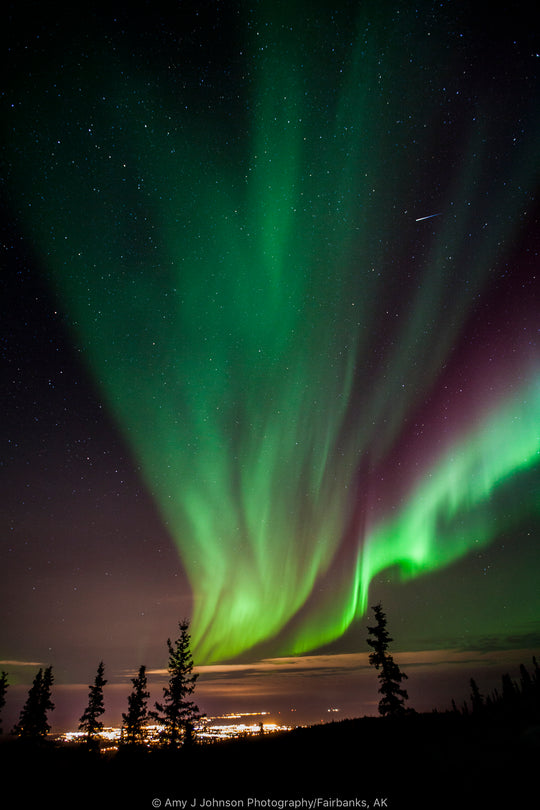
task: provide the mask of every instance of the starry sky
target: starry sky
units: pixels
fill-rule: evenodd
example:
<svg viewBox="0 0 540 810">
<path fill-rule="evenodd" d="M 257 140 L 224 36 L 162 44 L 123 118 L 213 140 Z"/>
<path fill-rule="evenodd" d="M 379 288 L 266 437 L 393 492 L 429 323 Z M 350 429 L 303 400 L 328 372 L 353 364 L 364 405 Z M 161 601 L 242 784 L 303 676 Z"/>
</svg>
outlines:
<svg viewBox="0 0 540 810">
<path fill-rule="evenodd" d="M 2 245 L 1 604 L 0 659 L 20 700 L 38 665 L 52 665 L 56 674 L 56 725 L 72 726 L 84 707 L 87 687 L 101 658 L 105 661 L 111 722 L 118 722 L 133 671 L 144 662 L 160 691 L 168 639 L 184 616 L 190 617 L 202 710 L 271 709 L 316 720 L 335 702 L 350 716 L 376 711 L 376 682 L 367 665 L 366 630 L 369 604 L 382 600 L 414 706 L 426 710 L 460 696 L 473 673 L 486 685 L 539 651 L 540 406 L 539 177 L 540 158 L 539 53 L 532 10 L 517 14 L 461 2 L 184 2 L 180 0 L 56 9 L 54 4 L 12 3 L 2 38 Z"/>
</svg>

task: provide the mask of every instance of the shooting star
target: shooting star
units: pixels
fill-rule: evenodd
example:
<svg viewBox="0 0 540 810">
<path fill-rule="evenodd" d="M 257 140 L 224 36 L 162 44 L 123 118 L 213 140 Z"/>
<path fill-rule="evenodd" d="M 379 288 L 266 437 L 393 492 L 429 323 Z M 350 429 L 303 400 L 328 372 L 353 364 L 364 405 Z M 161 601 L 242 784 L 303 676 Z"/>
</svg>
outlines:
<svg viewBox="0 0 540 810">
<path fill-rule="evenodd" d="M 435 217 L 439 216 L 443 213 L 441 212 L 439 213 L 438 213 L 422 217 L 416 219 L 415 221 L 417 222 L 421 221 Z"/>
</svg>

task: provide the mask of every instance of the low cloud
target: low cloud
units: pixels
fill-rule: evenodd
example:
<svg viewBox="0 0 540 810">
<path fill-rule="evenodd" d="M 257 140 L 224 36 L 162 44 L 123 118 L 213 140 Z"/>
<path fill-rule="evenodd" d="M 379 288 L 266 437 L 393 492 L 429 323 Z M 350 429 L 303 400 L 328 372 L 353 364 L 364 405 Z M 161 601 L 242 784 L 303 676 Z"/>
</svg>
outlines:
<svg viewBox="0 0 540 810">
<path fill-rule="evenodd" d="M 540 631 L 534 631 L 523 634 L 504 636 L 487 636 L 479 638 L 467 645 L 462 645 L 462 649 L 466 650 L 471 649 L 479 650 L 486 652 L 524 650 L 540 650 Z"/>
</svg>

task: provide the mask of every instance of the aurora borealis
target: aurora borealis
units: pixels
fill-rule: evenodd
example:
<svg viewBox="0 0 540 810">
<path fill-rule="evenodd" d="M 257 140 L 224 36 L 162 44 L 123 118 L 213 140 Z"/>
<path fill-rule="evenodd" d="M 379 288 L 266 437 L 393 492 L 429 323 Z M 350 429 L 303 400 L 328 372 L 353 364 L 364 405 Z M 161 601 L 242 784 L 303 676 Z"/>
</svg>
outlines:
<svg viewBox="0 0 540 810">
<path fill-rule="evenodd" d="M 72 21 L 27 40 L 10 54 L 17 68 L 4 99 L 4 147 L 10 212 L 35 258 L 35 272 L 62 314 L 65 333 L 136 467 L 189 582 L 195 659 L 199 664 L 311 653 L 357 629 L 379 587 L 390 588 L 396 605 L 413 584 L 428 580 L 528 532 L 537 537 L 540 392 L 537 207 L 540 125 L 536 102 L 538 55 L 520 27 L 518 45 L 501 25 L 486 28 L 460 4 L 288 3 L 207 3 L 201 11 L 186 3 L 154 17 L 98 12 L 71 39 Z M 504 633 L 532 632 L 519 615 Z M 526 550 L 537 562 L 537 538 Z"/>
</svg>

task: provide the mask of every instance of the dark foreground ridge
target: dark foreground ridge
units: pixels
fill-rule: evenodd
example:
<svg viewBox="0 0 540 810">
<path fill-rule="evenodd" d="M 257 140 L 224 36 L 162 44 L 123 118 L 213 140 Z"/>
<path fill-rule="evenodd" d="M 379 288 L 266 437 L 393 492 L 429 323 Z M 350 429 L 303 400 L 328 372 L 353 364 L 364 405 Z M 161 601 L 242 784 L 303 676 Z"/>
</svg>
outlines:
<svg viewBox="0 0 540 810">
<path fill-rule="evenodd" d="M 364 718 L 305 728 L 273 736 L 239 739 L 174 751 L 122 750 L 110 758 L 79 746 L 52 746 L 49 742 L 38 748 L 25 746 L 21 740 L 6 740 L 0 748 L 7 795 L 16 796 L 18 807 L 94 808 L 140 810 L 158 807 L 197 808 L 223 807 L 264 808 L 303 808 L 386 807 L 398 810 L 409 808 L 487 808 L 524 807 L 532 789 L 540 751 L 540 726 L 532 724 L 514 724 L 451 712 L 404 716 L 400 718 Z"/>
</svg>

